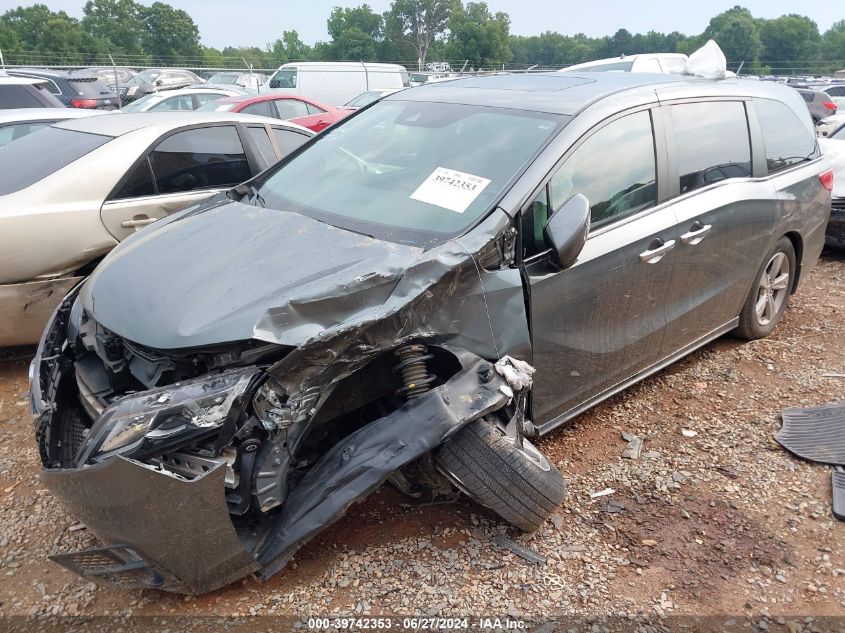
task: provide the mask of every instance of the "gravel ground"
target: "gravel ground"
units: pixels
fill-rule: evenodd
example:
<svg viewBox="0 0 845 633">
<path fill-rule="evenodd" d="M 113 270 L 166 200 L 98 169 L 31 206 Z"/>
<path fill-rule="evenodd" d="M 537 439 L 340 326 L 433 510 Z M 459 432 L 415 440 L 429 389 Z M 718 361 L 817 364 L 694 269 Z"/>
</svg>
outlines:
<svg viewBox="0 0 845 633">
<path fill-rule="evenodd" d="M 616 615 L 654 619 L 676 615 L 734 615 L 744 626 L 777 627 L 782 616 L 845 616 L 845 526 L 831 515 L 830 468 L 798 461 L 772 441 L 782 407 L 820 404 L 842 399 L 845 379 L 823 376 L 824 372 L 845 372 L 845 259 L 828 252 L 793 301 L 784 321 L 771 338 L 750 344 L 726 337 L 601 405 L 538 442 L 568 478 L 567 503 L 539 532 L 519 535 L 470 502 L 417 504 L 385 486 L 299 552 L 293 563 L 266 584 L 248 580 L 197 598 L 95 587 L 46 560 L 47 554 L 90 545 L 94 538 L 53 500 L 38 479 L 39 467 L 26 400 L 28 350 L 7 351 L 0 372 L 0 612 L 6 615 L 318 615 L 433 615 L 482 614 L 516 618 L 533 615 Z M 546 562 L 531 564 L 492 540 L 503 535 L 538 554 Z M 639 459 L 621 458 L 627 444 L 623 432 L 645 438 Z M 609 488 L 615 492 L 593 499 L 590 494 Z M 813 626 L 802 619 L 791 630 Z"/>
</svg>

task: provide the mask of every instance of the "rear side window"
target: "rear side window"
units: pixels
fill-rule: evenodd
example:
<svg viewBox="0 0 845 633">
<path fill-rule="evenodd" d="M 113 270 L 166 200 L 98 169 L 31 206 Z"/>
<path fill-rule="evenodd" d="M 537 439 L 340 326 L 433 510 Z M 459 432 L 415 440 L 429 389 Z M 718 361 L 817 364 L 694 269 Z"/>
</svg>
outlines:
<svg viewBox="0 0 845 633">
<path fill-rule="evenodd" d="M 674 105 L 671 112 L 676 160 L 680 182 L 680 195 L 732 178 L 749 177 L 751 173 L 751 153 L 747 120 L 744 105 L 739 102 L 711 102 Z"/>
<path fill-rule="evenodd" d="M 274 128 L 273 130 L 276 141 L 280 151 L 281 157 L 283 158 L 308 141 L 309 137 L 303 134 L 280 128 Z"/>
<path fill-rule="evenodd" d="M 256 145 L 261 155 L 264 159 L 266 165 L 271 165 L 277 161 L 276 156 L 269 137 L 266 130 L 263 126 L 251 126 L 247 128 L 250 137 Z"/>
<path fill-rule="evenodd" d="M 814 158 L 816 154 L 816 139 L 811 129 L 803 123 L 788 106 L 778 101 L 767 99 L 756 99 L 755 107 L 762 131 L 769 174 L 791 166 Z"/>
<path fill-rule="evenodd" d="M 223 94 L 203 93 L 198 93 L 193 96 L 195 96 L 200 106 L 201 106 L 219 99 L 225 98 L 227 95 Z"/>
<path fill-rule="evenodd" d="M 305 103 L 294 99 L 282 99 L 275 102 L 281 118 L 285 120 L 301 117 L 308 116 L 308 110 Z"/>
<path fill-rule="evenodd" d="M 151 111 L 190 111 L 194 109 L 193 99 L 191 95 L 180 95 L 165 99 L 150 108 Z"/>
<path fill-rule="evenodd" d="M 43 107 L 41 102 L 25 87 L 21 85 L 6 85 L 0 87 L 0 109 Z"/>
<path fill-rule="evenodd" d="M 193 129 L 177 133 L 165 139 L 153 150 L 150 159 L 159 194 L 182 192 L 201 189 L 233 186 L 250 178 L 251 174 L 245 154 L 236 129 L 232 125 Z"/>
<path fill-rule="evenodd" d="M 268 117 L 277 118 L 273 109 L 270 101 L 264 101 L 249 105 L 240 112 L 244 113 Z"/>
<path fill-rule="evenodd" d="M 92 134 L 50 127 L 24 137 L 10 144 L 0 148 L 0 196 L 21 190 L 32 185 L 110 141 L 112 137 Z"/>
<path fill-rule="evenodd" d="M 642 111 L 615 120 L 598 130 L 578 147 L 551 179 L 551 201 L 553 210 L 558 209 L 576 193 L 584 193 L 591 205 L 591 221 L 594 226 L 604 224 L 655 205 L 657 197 L 655 150 L 650 112 Z M 537 218 L 538 225 L 545 224 L 545 218 Z"/>
<path fill-rule="evenodd" d="M 19 139 L 45 127 L 50 125 L 55 121 L 42 121 L 38 122 L 22 123 L 0 127 L 0 146 L 3 146 L 15 140 Z"/>
<path fill-rule="evenodd" d="M 827 88 L 827 94 L 833 97 L 838 97 L 845 96 L 845 86 L 835 86 Z"/>
</svg>

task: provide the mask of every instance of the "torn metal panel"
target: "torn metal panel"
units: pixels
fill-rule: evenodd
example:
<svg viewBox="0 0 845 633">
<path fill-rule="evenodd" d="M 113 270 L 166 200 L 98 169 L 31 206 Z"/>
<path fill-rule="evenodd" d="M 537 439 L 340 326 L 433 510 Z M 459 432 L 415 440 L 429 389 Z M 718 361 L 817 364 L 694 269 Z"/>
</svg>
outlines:
<svg viewBox="0 0 845 633">
<path fill-rule="evenodd" d="M 61 278 L 15 284 L 0 285 L 0 347 L 37 343 L 53 311 L 72 287 L 81 281 L 82 277 L 61 277 Z"/>
<path fill-rule="evenodd" d="M 260 576 L 266 579 L 284 567 L 301 545 L 340 517 L 351 504 L 376 489 L 396 469 L 434 448 L 465 424 L 503 407 L 508 399 L 500 389 L 506 381 L 491 372 L 479 372 L 482 367 L 490 368 L 488 361 L 476 360 L 443 385 L 409 402 L 400 409 L 360 429 L 329 450 L 291 493 L 263 543 L 259 545 L 256 556 L 261 566 Z"/>
<path fill-rule="evenodd" d="M 256 561 L 241 543 L 230 519 L 224 495 L 225 466 L 221 465 L 190 481 L 122 457 L 116 457 L 102 464 L 78 469 L 44 469 L 41 478 L 62 503 L 105 544 L 128 547 L 148 564 L 136 585 L 147 588 L 152 581 L 156 588 L 183 593 L 203 593 L 228 584 L 257 569 Z"/>
</svg>

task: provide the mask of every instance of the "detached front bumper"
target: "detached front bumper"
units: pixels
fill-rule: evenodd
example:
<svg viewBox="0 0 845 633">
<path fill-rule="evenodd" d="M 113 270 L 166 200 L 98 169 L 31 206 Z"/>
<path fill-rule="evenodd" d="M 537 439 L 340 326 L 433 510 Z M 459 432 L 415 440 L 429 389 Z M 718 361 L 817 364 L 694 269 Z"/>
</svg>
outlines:
<svg viewBox="0 0 845 633">
<path fill-rule="evenodd" d="M 125 587 L 154 588 L 175 592 L 197 594 L 216 589 L 256 571 L 258 566 L 254 558 L 243 546 L 230 519 L 224 493 L 224 469 L 222 465 L 190 481 L 159 471 L 153 467 L 117 456 L 103 464 L 77 469 L 44 469 L 42 479 L 55 496 L 107 546 L 51 557 L 58 563 L 94 582 Z"/>
</svg>

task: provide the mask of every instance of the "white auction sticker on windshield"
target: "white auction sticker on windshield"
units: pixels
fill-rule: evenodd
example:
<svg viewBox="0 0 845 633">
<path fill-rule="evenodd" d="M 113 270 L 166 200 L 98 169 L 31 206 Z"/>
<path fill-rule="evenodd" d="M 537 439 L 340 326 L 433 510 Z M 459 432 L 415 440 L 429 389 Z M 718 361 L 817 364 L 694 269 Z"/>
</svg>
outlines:
<svg viewBox="0 0 845 633">
<path fill-rule="evenodd" d="M 441 167 L 439 167 L 411 194 L 411 199 L 431 204 L 459 213 L 463 213 L 486 187 L 491 181 L 485 178 L 462 172 Z"/>
</svg>

